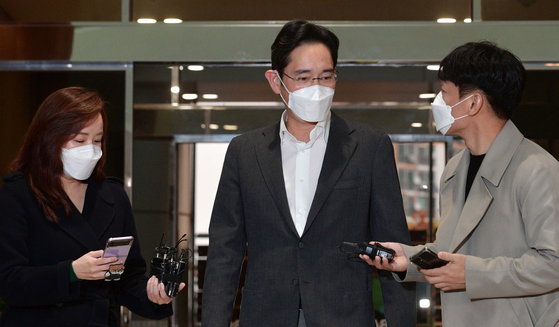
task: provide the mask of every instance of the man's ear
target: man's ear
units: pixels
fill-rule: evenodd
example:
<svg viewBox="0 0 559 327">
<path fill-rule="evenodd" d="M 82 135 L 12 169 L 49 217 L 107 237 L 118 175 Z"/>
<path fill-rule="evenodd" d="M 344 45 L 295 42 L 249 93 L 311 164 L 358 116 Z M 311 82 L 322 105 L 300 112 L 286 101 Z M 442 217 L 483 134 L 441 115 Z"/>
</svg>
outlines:
<svg viewBox="0 0 559 327">
<path fill-rule="evenodd" d="M 481 110 L 484 105 L 486 100 L 482 93 L 478 92 L 476 92 L 472 98 L 472 103 L 468 111 L 468 115 L 470 116 L 474 116 L 478 114 Z"/>
<path fill-rule="evenodd" d="M 281 83 L 278 76 L 277 75 L 275 70 L 267 70 L 265 74 L 265 76 L 269 83 L 272 90 L 275 94 L 279 94 L 281 90 Z"/>
</svg>

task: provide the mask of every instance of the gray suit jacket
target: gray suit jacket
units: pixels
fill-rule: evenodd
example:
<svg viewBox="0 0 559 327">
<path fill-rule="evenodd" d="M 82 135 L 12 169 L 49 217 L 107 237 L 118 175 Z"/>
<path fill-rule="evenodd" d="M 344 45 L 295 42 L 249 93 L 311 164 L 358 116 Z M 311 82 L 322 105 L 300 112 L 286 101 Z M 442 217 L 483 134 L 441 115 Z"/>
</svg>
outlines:
<svg viewBox="0 0 559 327">
<path fill-rule="evenodd" d="M 203 292 L 202 325 L 208 327 L 229 327 L 238 284 L 241 265 L 247 247 L 248 255 L 248 268 L 243 292 L 240 323 L 242 327 L 296 326 L 300 305 L 305 312 L 306 323 L 308 327 L 331 326 L 365 327 L 375 325 L 372 298 L 372 268 L 365 263 L 349 261 L 336 247 L 343 242 L 361 242 L 373 240 L 396 241 L 409 244 L 410 240 L 403 209 L 392 145 L 388 136 L 365 124 L 350 124 L 333 113 L 327 148 L 316 192 L 303 235 L 299 237 L 290 214 L 283 177 L 278 124 L 244 134 L 233 139 L 228 149 L 210 223 L 210 244 Z M 415 292 L 392 279 L 391 275 L 383 275 L 381 281 L 386 317 L 391 326 L 415 326 Z"/>
<path fill-rule="evenodd" d="M 440 196 L 441 206 L 441 222 L 436 235 L 436 243 L 427 245 L 437 250 L 466 254 L 466 291 L 441 293 L 443 320 L 443 326 L 528 326 L 549 327 L 559 325 L 559 163 L 543 149 L 529 140 L 525 139 L 512 122 L 508 121 L 489 149 L 477 174 L 466 202 L 464 202 L 466 179 L 470 155 L 467 148 L 450 160 L 441 178 Z M 405 280 L 422 280 L 423 275 L 410 263 Z M 404 247 L 408 257 L 417 252 L 420 247 Z"/>
</svg>

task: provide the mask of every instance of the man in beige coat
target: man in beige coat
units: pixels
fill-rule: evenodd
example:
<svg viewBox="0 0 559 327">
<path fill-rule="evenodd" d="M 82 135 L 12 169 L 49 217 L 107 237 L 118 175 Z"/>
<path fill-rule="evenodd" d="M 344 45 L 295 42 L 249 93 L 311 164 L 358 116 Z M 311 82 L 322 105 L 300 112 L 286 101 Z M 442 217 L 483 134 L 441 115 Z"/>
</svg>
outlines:
<svg viewBox="0 0 559 327">
<path fill-rule="evenodd" d="M 434 243 L 426 244 L 449 263 L 440 268 L 420 270 L 408 260 L 425 246 L 412 247 L 395 243 L 381 243 L 397 251 L 395 259 L 392 263 L 362 256 L 368 263 L 378 268 L 393 271 L 395 277 L 401 281 L 427 281 L 441 290 L 443 326 L 473 326 L 542 327 L 559 326 L 559 163 L 543 149 L 523 136 L 509 119 L 513 110 L 520 101 L 525 85 L 525 71 L 520 61 L 512 54 L 488 42 L 466 44 L 457 48 L 442 61 L 439 76 L 442 82 L 442 90 L 432 106 L 437 129 L 444 134 L 462 137 L 468 147 L 449 161 L 440 181 L 440 199 L 441 221 Z"/>
</svg>

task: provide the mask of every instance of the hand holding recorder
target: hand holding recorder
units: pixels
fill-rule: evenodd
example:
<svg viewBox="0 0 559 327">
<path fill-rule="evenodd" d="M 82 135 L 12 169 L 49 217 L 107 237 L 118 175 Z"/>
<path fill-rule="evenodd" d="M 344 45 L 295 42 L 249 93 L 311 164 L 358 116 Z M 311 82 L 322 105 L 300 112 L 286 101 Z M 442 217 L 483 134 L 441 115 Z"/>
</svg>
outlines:
<svg viewBox="0 0 559 327">
<path fill-rule="evenodd" d="M 396 272 L 402 272 L 407 270 L 408 259 L 407 259 L 403 250 L 400 244 L 391 242 L 384 242 L 382 243 L 378 242 L 383 246 L 390 249 L 394 250 L 394 255 L 392 261 L 385 260 L 381 260 L 381 257 L 376 256 L 372 258 L 367 255 L 360 255 L 360 258 L 367 262 L 370 265 L 382 270 L 386 270 Z M 371 245 L 377 242 L 370 242 Z"/>
</svg>

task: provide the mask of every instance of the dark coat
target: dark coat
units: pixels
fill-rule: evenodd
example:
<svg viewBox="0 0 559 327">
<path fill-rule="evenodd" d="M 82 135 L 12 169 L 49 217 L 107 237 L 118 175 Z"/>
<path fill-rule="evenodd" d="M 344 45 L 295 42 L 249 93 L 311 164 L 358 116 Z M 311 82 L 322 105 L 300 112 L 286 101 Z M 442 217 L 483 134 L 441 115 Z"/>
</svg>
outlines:
<svg viewBox="0 0 559 327">
<path fill-rule="evenodd" d="M 332 113 L 329 138 L 316 192 L 303 234 L 299 237 L 290 214 L 283 176 L 278 124 L 244 134 L 232 140 L 227 152 L 210 223 L 210 243 L 203 291 L 202 322 L 204 327 L 229 327 L 238 284 L 241 265 L 248 243 L 248 268 L 242 298 L 240 325 L 244 327 L 296 327 L 300 300 L 308 327 L 340 326 L 362 327 L 375 325 L 372 294 L 373 276 L 372 268 L 364 262 L 352 262 L 336 247 L 343 242 L 392 241 L 410 244 L 410 238 L 403 208 L 392 144 L 387 135 L 367 125 L 350 123 Z M 415 291 L 395 281 L 390 276 L 382 275 L 380 278 L 388 326 L 415 326 Z"/>
<path fill-rule="evenodd" d="M 130 203 L 119 179 L 108 178 L 100 184 L 90 179 L 82 215 L 75 207 L 70 217 L 61 219 L 60 224 L 48 222 L 45 217 L 23 174 L 13 173 L 4 177 L 4 184 L 0 191 L 0 297 L 8 304 L 0 317 L 0 326 L 119 326 L 116 315 L 110 304 L 111 299 L 146 318 L 159 319 L 172 315 L 171 305 L 160 306 L 157 310 L 147 297 L 146 288 L 147 279 L 145 275 L 146 265 L 141 253 Z M 135 239 L 125 264 L 125 271 L 120 281 L 107 282 L 103 280 L 70 282 L 70 263 L 90 251 L 103 249 L 108 237 L 133 235 Z M 59 217 L 65 217 L 64 209 L 60 206 Z"/>
</svg>

